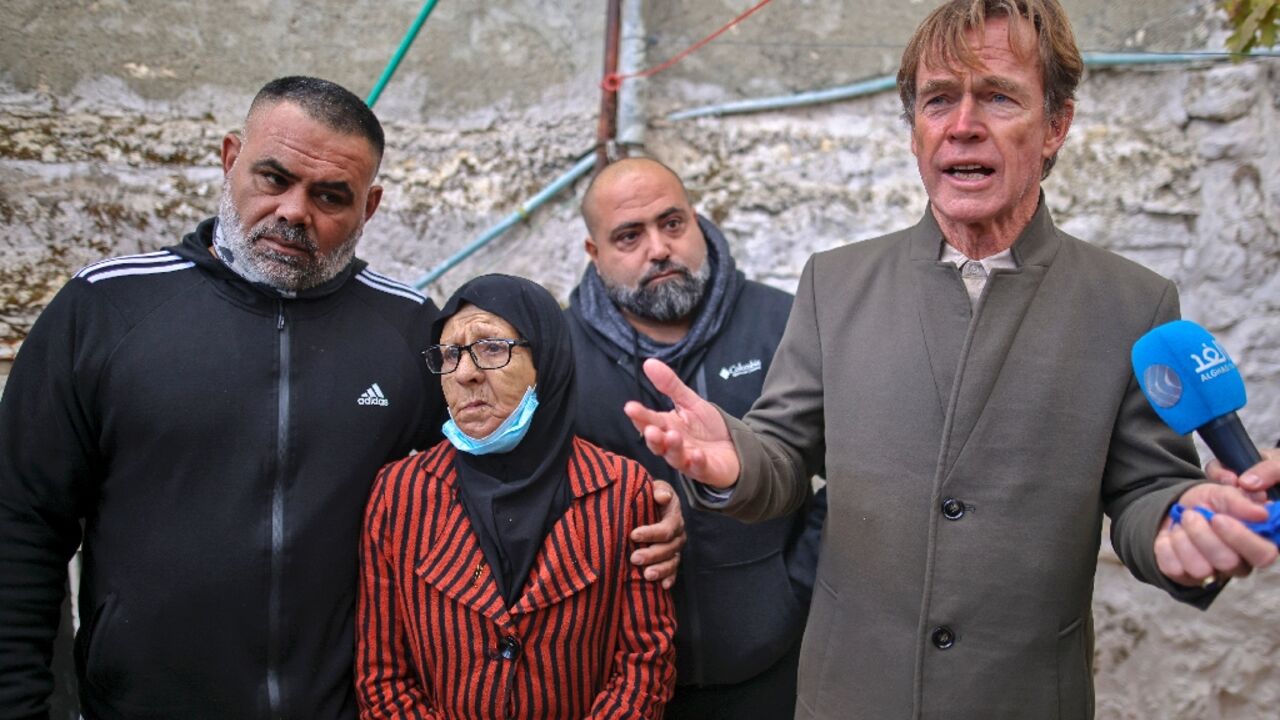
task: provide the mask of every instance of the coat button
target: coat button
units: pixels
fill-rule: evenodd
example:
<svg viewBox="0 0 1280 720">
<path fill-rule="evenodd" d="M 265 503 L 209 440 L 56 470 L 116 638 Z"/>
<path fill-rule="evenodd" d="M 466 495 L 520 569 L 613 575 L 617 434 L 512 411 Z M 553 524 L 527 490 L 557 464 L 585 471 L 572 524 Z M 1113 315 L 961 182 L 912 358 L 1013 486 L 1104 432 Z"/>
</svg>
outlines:
<svg viewBox="0 0 1280 720">
<path fill-rule="evenodd" d="M 965 508 L 964 503 L 955 498 L 946 498 L 941 504 L 941 511 L 946 519 L 954 521 L 961 519 L 965 513 Z"/>
<path fill-rule="evenodd" d="M 955 635 L 949 627 L 945 626 L 938 626 L 932 632 L 931 639 L 936 648 L 942 650 L 946 650 L 952 647 L 955 643 Z"/>
<path fill-rule="evenodd" d="M 512 661 L 516 660 L 519 656 L 521 652 L 521 644 L 519 639 L 513 636 L 507 636 L 500 641 L 498 645 L 498 654 L 503 660 Z"/>
</svg>

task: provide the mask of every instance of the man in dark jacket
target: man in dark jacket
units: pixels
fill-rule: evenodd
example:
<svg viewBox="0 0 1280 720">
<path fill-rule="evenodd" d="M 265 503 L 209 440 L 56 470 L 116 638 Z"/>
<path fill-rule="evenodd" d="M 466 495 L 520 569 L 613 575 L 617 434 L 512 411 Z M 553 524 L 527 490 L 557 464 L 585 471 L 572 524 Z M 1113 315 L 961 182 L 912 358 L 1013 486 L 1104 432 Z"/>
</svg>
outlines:
<svg viewBox="0 0 1280 720">
<path fill-rule="evenodd" d="M 654 475 L 682 488 L 670 466 L 649 452 L 619 408 L 626 400 L 637 399 L 651 406 L 669 407 L 638 370 L 644 357 L 658 357 L 672 365 L 699 394 L 740 417 L 758 396 L 793 301 L 789 294 L 746 279 L 735 267 L 724 237 L 711 222 L 695 214 L 681 180 L 670 169 L 654 160 L 639 158 L 615 162 L 594 178 L 581 206 L 589 234 L 585 247 L 591 261 L 572 297 L 568 312 L 580 378 L 578 434 L 612 451 L 638 460 Z M 792 515 L 752 526 L 709 512 L 686 512 L 687 541 L 676 580 L 678 689 L 667 710 L 667 718 L 790 718 L 794 711 L 797 650 L 805 620 L 825 506 L 825 492 Z"/>
<path fill-rule="evenodd" d="M 225 180 L 218 218 L 204 221 L 179 244 L 159 251 L 101 261 L 80 271 L 48 306 L 23 344 L 0 402 L 0 718 L 47 718 L 50 654 L 69 558 L 83 539 L 84 559 L 76 658 L 83 715 L 91 720 L 234 718 L 354 719 L 352 675 L 358 529 L 371 482 L 380 465 L 437 441 L 442 411 L 439 386 L 418 354 L 429 345 L 436 306 L 412 289 L 377 274 L 354 256 L 355 247 L 382 194 L 375 180 L 384 145 L 379 121 L 359 98 L 326 80 L 293 77 L 268 82 L 250 108 L 242 135 L 230 134 L 221 143 Z"/>
<path fill-rule="evenodd" d="M 221 146 L 225 180 L 218 218 L 204 221 L 179 244 L 147 254 L 105 260 L 79 271 L 45 310 L 21 348 L 0 405 L 0 718 L 42 717 L 51 683 L 47 664 L 69 558 L 83 538 L 84 562 L 76 654 L 83 714 L 89 718 L 354 717 L 351 675 L 357 537 L 362 507 L 377 468 L 436 437 L 440 390 L 416 354 L 428 345 L 435 306 L 412 289 L 377 275 L 353 255 L 363 228 L 382 198 L 375 179 L 383 148 L 382 127 L 360 99 L 330 82 L 286 77 L 265 85 L 251 106 L 242 135 L 228 135 Z"/>
</svg>

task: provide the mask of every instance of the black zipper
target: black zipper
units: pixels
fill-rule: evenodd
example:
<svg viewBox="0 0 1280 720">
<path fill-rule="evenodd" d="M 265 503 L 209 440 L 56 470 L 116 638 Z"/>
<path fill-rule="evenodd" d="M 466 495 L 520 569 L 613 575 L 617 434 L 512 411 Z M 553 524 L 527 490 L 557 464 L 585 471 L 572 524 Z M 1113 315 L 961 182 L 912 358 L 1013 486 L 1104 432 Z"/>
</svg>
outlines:
<svg viewBox="0 0 1280 720">
<path fill-rule="evenodd" d="M 267 687 L 270 717 L 283 718 L 279 667 L 282 643 L 282 582 L 284 542 L 284 496 L 288 454 L 290 387 L 290 332 L 285 320 L 284 300 L 277 300 L 278 310 L 276 328 L 278 332 L 279 373 L 277 380 L 277 432 L 275 474 L 271 503 L 271 545 L 268 605 L 268 639 Z"/>
</svg>

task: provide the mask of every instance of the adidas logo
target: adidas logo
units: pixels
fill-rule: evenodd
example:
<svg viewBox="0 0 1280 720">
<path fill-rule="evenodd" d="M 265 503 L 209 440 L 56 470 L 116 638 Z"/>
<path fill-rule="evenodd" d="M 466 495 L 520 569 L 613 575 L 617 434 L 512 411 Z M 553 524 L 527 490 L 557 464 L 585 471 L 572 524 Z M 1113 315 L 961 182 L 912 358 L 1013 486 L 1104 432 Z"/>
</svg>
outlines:
<svg viewBox="0 0 1280 720">
<path fill-rule="evenodd" d="M 357 400 L 359 405 L 366 405 L 389 406 L 389 401 L 385 396 L 377 383 L 373 383 Z"/>
</svg>

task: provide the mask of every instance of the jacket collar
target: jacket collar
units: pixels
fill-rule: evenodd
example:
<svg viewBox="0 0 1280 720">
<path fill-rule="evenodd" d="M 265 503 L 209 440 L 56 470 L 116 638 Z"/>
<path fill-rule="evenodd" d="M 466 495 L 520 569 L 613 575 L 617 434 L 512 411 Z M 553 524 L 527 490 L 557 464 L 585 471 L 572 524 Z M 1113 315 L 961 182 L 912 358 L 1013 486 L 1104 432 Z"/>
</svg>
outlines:
<svg viewBox="0 0 1280 720">
<path fill-rule="evenodd" d="M 193 262 L 202 270 L 218 280 L 242 301 L 306 300 L 327 297 L 338 291 L 357 273 L 368 265 L 362 260 L 355 258 L 332 279 L 321 285 L 301 291 L 292 297 L 285 296 L 272 287 L 262 284 L 249 282 L 234 272 L 210 252 L 217 218 L 208 218 L 200 223 L 194 231 L 186 235 L 181 243 L 167 249 L 178 255 Z"/>
<path fill-rule="evenodd" d="M 1058 235 L 1051 214 L 1046 205 L 1043 190 L 1040 190 L 1037 211 L 1012 246 L 1013 257 L 1019 268 L 1051 265 L 1061 243 L 1061 239 Z M 938 262 L 940 243 L 945 241 L 942 232 L 932 212 L 931 203 L 926 209 L 920 222 L 909 232 L 910 254 L 912 260 Z"/>
</svg>

